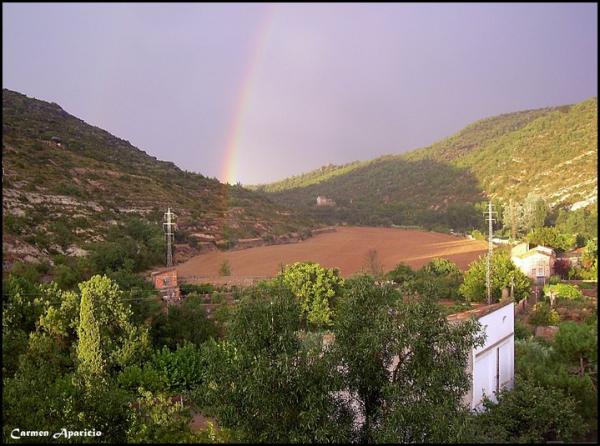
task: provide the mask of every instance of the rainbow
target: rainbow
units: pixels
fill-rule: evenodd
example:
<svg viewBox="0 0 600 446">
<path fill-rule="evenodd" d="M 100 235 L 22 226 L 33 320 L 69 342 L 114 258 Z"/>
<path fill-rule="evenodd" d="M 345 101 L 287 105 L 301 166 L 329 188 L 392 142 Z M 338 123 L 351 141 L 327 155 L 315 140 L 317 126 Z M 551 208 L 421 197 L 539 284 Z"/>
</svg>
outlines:
<svg viewBox="0 0 600 446">
<path fill-rule="evenodd" d="M 244 118 L 246 115 L 252 89 L 254 85 L 256 70 L 261 60 L 267 38 L 274 13 L 274 4 L 267 4 L 267 7 L 256 29 L 253 41 L 251 45 L 247 62 L 239 84 L 238 91 L 233 109 L 232 119 L 227 134 L 225 150 L 221 171 L 220 180 L 225 183 L 234 184 L 237 182 L 237 160 L 243 126 Z"/>
</svg>

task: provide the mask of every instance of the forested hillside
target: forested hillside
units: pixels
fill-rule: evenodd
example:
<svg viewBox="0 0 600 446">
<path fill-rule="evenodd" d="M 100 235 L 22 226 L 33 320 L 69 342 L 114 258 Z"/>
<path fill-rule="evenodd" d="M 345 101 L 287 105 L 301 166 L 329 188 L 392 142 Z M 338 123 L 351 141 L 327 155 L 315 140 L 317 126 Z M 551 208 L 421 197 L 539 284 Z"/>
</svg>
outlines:
<svg viewBox="0 0 600 446">
<path fill-rule="evenodd" d="M 341 166 L 329 166 L 275 183 L 254 187 L 281 204 L 299 209 L 329 222 L 343 222 L 369 224 L 421 225 L 431 227 L 438 225 L 459 229 L 471 226 L 482 217 L 473 205 L 488 198 L 505 203 L 510 199 L 523 202 L 530 193 L 540 196 L 552 207 L 584 207 L 593 202 L 597 194 L 597 98 L 592 98 L 578 104 L 505 114 L 476 122 L 454 135 L 424 148 L 400 155 L 390 155 L 368 161 L 359 161 Z M 320 195 L 333 199 L 337 205 L 330 207 L 316 207 L 316 197 Z"/>
<path fill-rule="evenodd" d="M 9 263 L 16 259 L 29 261 L 62 254 L 75 255 L 82 254 L 90 242 L 104 240 L 108 229 L 136 215 L 154 224 L 160 229 L 164 211 L 170 206 L 178 216 L 179 229 L 176 241 L 196 252 L 203 247 L 232 247 L 239 238 L 262 238 L 270 240 L 282 235 L 301 232 L 311 225 L 310 221 L 292 213 L 262 196 L 238 186 L 229 186 L 202 175 L 181 170 L 171 162 L 160 161 L 122 139 L 118 138 L 71 115 L 56 104 L 30 98 L 19 93 L 3 89 L 3 258 Z"/>
</svg>

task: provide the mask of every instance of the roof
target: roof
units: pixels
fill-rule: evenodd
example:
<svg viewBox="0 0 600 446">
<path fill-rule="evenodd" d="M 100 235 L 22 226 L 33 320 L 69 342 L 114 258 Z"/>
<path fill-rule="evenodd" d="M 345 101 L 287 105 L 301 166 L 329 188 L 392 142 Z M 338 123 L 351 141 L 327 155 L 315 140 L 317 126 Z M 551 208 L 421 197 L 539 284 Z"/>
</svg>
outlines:
<svg viewBox="0 0 600 446">
<path fill-rule="evenodd" d="M 516 253 L 512 252 L 510 257 L 516 258 L 525 258 L 539 254 L 544 255 L 550 257 L 555 256 L 555 253 L 553 249 L 548 247 L 542 246 L 537 246 L 527 251 L 522 253 Z"/>
<path fill-rule="evenodd" d="M 543 251 L 542 251 L 531 250 L 523 254 L 511 256 L 514 257 L 522 259 L 533 256 L 537 255 L 541 255 L 549 257 L 553 257 L 554 253 L 550 253 Z"/>
<path fill-rule="evenodd" d="M 514 302 L 512 300 L 508 299 L 490 305 L 486 304 L 473 304 L 477 306 L 470 310 L 465 311 L 458 313 L 452 314 L 447 316 L 447 320 L 451 322 L 456 321 L 460 321 L 468 319 L 472 317 L 478 319 Z"/>
<path fill-rule="evenodd" d="M 177 273 L 177 271 L 175 267 L 172 267 L 168 268 L 163 268 L 156 271 L 151 272 L 151 277 L 152 277 L 163 274 L 168 273 L 174 272 Z"/>
</svg>

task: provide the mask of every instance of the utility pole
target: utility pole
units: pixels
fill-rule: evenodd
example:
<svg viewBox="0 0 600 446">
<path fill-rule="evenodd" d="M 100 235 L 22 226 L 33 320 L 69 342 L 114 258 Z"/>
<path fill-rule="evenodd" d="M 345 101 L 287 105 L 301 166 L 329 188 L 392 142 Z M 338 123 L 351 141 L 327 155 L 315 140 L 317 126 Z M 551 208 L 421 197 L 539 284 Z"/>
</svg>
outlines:
<svg viewBox="0 0 600 446">
<path fill-rule="evenodd" d="M 489 201 L 488 206 L 488 210 L 485 212 L 486 218 L 489 224 L 488 227 L 488 254 L 487 258 L 486 279 L 487 303 L 490 304 L 492 303 L 491 292 L 491 267 L 493 244 L 492 245 L 493 229 L 493 222 L 496 220 L 492 217 L 495 212 L 492 209 L 492 203 L 493 202 Z"/>
<path fill-rule="evenodd" d="M 172 245 L 174 240 L 174 233 L 177 228 L 177 224 L 173 221 L 176 216 L 173 212 L 172 214 L 170 207 L 169 207 L 167 212 L 164 215 L 164 219 L 163 228 L 165 233 L 167 246 L 166 262 L 167 267 L 173 267 Z"/>
</svg>

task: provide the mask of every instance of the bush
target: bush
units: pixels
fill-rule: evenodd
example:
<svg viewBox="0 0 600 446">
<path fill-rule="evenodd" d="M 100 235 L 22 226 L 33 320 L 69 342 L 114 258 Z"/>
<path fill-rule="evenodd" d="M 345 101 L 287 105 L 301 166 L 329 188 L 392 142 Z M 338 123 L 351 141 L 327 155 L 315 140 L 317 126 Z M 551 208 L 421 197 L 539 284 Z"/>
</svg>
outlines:
<svg viewBox="0 0 600 446">
<path fill-rule="evenodd" d="M 551 308 L 549 304 L 545 302 L 540 302 L 534 306 L 533 312 L 529 319 L 530 323 L 536 326 L 556 326 L 560 321 L 560 317 L 556 310 Z"/>
<path fill-rule="evenodd" d="M 560 283 L 561 279 L 561 276 L 557 275 L 551 275 L 549 279 L 549 283 L 550 285 L 554 285 Z"/>
<path fill-rule="evenodd" d="M 565 259 L 560 259 L 559 257 L 554 263 L 554 270 L 555 274 L 559 276 L 560 278 L 564 279 L 568 278 L 569 269 L 571 268 L 571 264 L 569 260 Z"/>
<path fill-rule="evenodd" d="M 470 235 L 475 239 L 478 240 L 484 240 L 486 239 L 485 235 L 478 230 L 473 230 Z"/>
<path fill-rule="evenodd" d="M 546 246 L 561 251 L 566 251 L 572 248 L 576 245 L 576 240 L 574 236 L 562 233 L 554 227 L 539 227 L 534 229 L 527 235 L 526 239 L 530 244 Z"/>
<path fill-rule="evenodd" d="M 409 265 L 403 263 L 399 263 L 393 270 L 388 272 L 385 277 L 390 280 L 397 284 L 401 284 L 407 281 L 414 279 L 416 273 L 413 271 Z"/>
<path fill-rule="evenodd" d="M 558 297 L 571 300 L 578 300 L 583 299 L 583 295 L 581 291 L 575 286 L 571 285 L 558 283 L 559 284 L 546 285 L 544 288 L 544 294 L 548 296 Z"/>
<path fill-rule="evenodd" d="M 180 290 L 183 295 L 187 295 L 191 293 L 204 294 L 210 294 L 215 291 L 215 287 L 209 283 L 204 283 L 199 285 L 189 284 L 184 284 L 180 285 Z"/>
<path fill-rule="evenodd" d="M 514 328 L 515 338 L 518 339 L 527 339 L 533 335 L 533 331 L 528 325 L 523 322 L 519 320 L 515 320 Z"/>
<path fill-rule="evenodd" d="M 532 381 L 522 379 L 517 381 L 514 390 L 501 390 L 498 395 L 498 403 L 496 404 L 487 399 L 484 403 L 485 411 L 472 419 L 475 425 L 474 438 L 482 442 L 503 443 L 543 443 L 550 440 L 564 441 L 568 442 L 578 438 L 586 431 L 584 421 L 577 411 L 577 401 L 560 389 L 544 387 Z"/>
<path fill-rule="evenodd" d="M 228 260 L 225 260 L 221 265 L 219 269 L 219 275 L 222 276 L 230 276 L 231 274 L 231 268 Z"/>
</svg>

